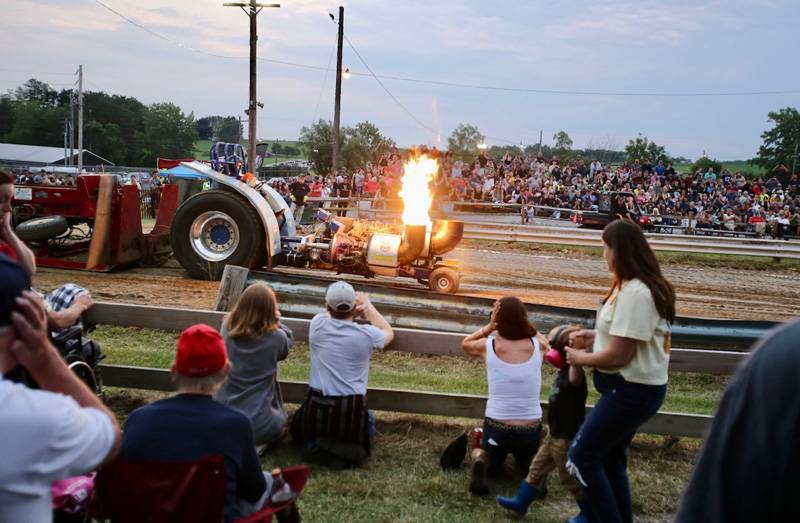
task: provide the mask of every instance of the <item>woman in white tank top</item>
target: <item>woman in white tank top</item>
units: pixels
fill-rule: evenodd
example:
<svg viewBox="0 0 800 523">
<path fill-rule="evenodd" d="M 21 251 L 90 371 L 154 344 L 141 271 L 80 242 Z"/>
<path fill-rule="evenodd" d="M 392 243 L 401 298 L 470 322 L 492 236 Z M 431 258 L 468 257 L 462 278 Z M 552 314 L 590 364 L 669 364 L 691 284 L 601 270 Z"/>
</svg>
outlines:
<svg viewBox="0 0 800 523">
<path fill-rule="evenodd" d="M 480 446 L 471 451 L 472 462 L 470 490 L 475 495 L 484 495 L 489 492 L 485 479 L 488 466 L 500 468 L 509 453 L 514 456 L 517 467 L 521 470 L 526 470 L 537 450 L 541 439 L 541 420 L 542 412 L 540 401 L 542 355 L 548 348 L 548 342 L 528 320 L 526 307 L 517 297 L 504 297 L 496 302 L 489 324 L 463 339 L 462 348 L 466 354 L 483 359 L 486 363 L 489 391 Z M 496 336 L 490 336 L 496 330 Z"/>
</svg>

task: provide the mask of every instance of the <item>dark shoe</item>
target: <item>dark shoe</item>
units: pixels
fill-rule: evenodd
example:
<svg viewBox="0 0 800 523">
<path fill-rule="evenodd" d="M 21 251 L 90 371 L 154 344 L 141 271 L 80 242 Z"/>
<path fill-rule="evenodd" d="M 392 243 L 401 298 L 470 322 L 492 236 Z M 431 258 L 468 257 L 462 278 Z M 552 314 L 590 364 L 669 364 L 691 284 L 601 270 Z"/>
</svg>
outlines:
<svg viewBox="0 0 800 523">
<path fill-rule="evenodd" d="M 579 514 L 570 519 L 565 523 L 589 523 L 588 511 L 588 507 L 584 501 L 579 501 L 578 504 L 580 510 Z"/>
<path fill-rule="evenodd" d="M 460 467 L 463 462 L 466 455 L 468 440 L 468 432 L 466 430 L 447 446 L 440 457 L 440 465 L 443 470 L 452 470 Z"/>
<path fill-rule="evenodd" d="M 481 460 L 477 460 L 473 462 L 471 470 L 471 480 L 469 486 L 469 490 L 473 495 L 482 496 L 488 494 L 489 490 L 486 481 L 487 465 L 485 461 Z"/>
<path fill-rule="evenodd" d="M 527 512 L 529 506 L 540 494 L 539 490 L 528 482 L 523 480 L 520 485 L 517 493 L 515 497 L 496 496 L 496 502 L 501 507 L 510 510 L 518 516 L 523 517 Z"/>
</svg>

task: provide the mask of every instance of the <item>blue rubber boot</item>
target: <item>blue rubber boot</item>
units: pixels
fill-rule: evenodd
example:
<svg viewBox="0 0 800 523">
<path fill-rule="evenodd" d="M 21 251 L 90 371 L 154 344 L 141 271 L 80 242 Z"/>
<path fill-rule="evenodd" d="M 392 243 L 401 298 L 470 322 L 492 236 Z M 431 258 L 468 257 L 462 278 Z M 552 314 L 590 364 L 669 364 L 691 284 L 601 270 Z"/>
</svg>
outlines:
<svg viewBox="0 0 800 523">
<path fill-rule="evenodd" d="M 587 506 L 585 501 L 578 501 L 578 505 L 580 509 L 579 514 L 570 519 L 565 523 L 589 523 L 588 510 Z"/>
<path fill-rule="evenodd" d="M 514 512 L 517 516 L 522 517 L 526 514 L 529 506 L 540 494 L 540 491 L 523 479 L 520 485 L 517 493 L 515 497 L 496 496 L 496 503 L 501 507 Z"/>
</svg>

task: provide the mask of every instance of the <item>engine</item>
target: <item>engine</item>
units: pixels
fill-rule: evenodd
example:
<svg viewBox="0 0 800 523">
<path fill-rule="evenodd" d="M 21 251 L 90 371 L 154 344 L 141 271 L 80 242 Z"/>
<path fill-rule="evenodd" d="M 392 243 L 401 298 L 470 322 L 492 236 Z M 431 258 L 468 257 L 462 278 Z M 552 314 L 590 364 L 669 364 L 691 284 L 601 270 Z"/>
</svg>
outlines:
<svg viewBox="0 0 800 523">
<path fill-rule="evenodd" d="M 376 275 L 391 276 L 414 276 L 416 271 L 423 269 L 431 270 L 437 262 L 441 261 L 441 255 L 453 249 L 463 237 L 463 222 L 448 220 L 434 221 L 431 226 L 419 225 L 408 225 L 401 227 L 363 220 L 332 216 L 324 210 L 319 210 L 318 217 L 321 223 L 317 234 L 303 236 L 291 247 L 286 257 L 287 265 L 332 270 L 341 273 L 357 274 L 369 277 Z"/>
</svg>

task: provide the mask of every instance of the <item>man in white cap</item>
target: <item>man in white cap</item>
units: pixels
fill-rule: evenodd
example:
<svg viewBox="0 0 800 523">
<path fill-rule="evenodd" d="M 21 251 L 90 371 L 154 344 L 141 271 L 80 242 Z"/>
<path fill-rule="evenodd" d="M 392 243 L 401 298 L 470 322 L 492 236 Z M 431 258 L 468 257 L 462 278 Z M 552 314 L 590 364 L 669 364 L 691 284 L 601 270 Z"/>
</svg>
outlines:
<svg viewBox="0 0 800 523">
<path fill-rule="evenodd" d="M 360 462 L 370 454 L 370 438 L 374 433 L 374 419 L 368 411 L 366 399 L 370 357 L 374 349 L 382 349 L 394 339 L 393 329 L 372 304 L 365 293 L 356 293 L 350 284 L 339 280 L 329 286 L 326 293 L 326 312 L 318 314 L 312 319 L 309 329 L 309 342 L 311 361 L 309 389 L 306 399 L 292 421 L 292 435 L 295 440 L 306 444 L 306 449 L 317 456 L 331 455 L 347 462 Z M 353 321 L 357 316 L 368 320 L 369 325 L 360 324 Z"/>
</svg>

